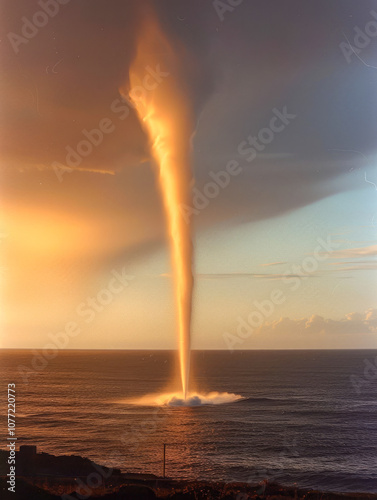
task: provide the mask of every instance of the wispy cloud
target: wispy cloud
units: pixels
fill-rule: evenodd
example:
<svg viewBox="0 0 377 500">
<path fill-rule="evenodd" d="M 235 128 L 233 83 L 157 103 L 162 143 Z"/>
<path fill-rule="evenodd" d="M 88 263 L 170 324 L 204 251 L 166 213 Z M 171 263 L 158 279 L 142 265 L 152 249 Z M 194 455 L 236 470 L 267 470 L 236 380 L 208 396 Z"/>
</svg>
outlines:
<svg viewBox="0 0 377 500">
<path fill-rule="evenodd" d="M 86 167 L 80 166 L 70 167 L 63 165 L 60 167 L 55 167 L 56 168 L 61 168 L 62 172 L 64 170 L 69 173 L 74 172 L 80 172 L 100 174 L 111 175 L 115 175 L 116 173 L 115 169 L 97 168 Z M 55 169 L 52 165 L 36 163 L 32 164 L 24 164 L 21 166 L 17 166 L 17 170 L 21 173 L 30 171 L 34 170 L 39 171 L 52 171 Z"/>
<path fill-rule="evenodd" d="M 262 267 L 277 266 L 282 265 L 286 265 L 287 263 L 288 262 L 280 261 L 278 262 L 267 263 L 261 264 Z"/>
<path fill-rule="evenodd" d="M 371 270 L 377 270 L 377 262 L 369 264 L 361 263 L 357 263 L 349 266 L 341 267 L 338 268 L 334 271 L 350 271 Z M 334 263 L 334 265 L 342 265 L 342 263 Z"/>
<path fill-rule="evenodd" d="M 363 313 L 352 312 L 348 314 L 343 318 L 338 320 L 328 319 L 318 315 L 314 315 L 310 317 L 295 320 L 286 317 L 282 317 L 275 321 L 266 324 L 259 328 L 259 333 L 285 333 L 289 331 L 291 333 L 301 333 L 346 334 L 352 333 L 356 334 L 369 333 L 377 333 L 377 309 L 370 308 Z"/>
<path fill-rule="evenodd" d="M 196 274 L 194 277 L 204 279 L 226 279 L 251 278 L 262 279 L 279 280 L 287 276 L 286 274 L 254 273 L 214 273 L 212 274 Z M 289 278 L 294 277 L 302 278 L 302 276 L 297 274 L 289 274 Z M 317 274 L 306 275 L 309 278 L 319 277 L 320 276 Z"/>
<path fill-rule="evenodd" d="M 362 247 L 352 248 L 340 250 L 336 250 L 331 252 L 331 258 L 337 258 L 341 259 L 348 258 L 358 258 L 368 256 L 377 256 L 377 245 L 375 244 L 370 246 Z"/>
<path fill-rule="evenodd" d="M 372 270 L 377 270 L 377 258 L 375 261 L 373 257 L 377 257 L 377 245 L 373 244 L 365 247 L 358 247 L 340 250 L 336 250 L 330 253 L 330 259 L 340 259 L 335 262 L 329 262 L 328 266 L 334 266 L 329 272 L 340 272 Z"/>
<path fill-rule="evenodd" d="M 283 152 L 279 153 L 258 153 L 257 156 L 258 159 L 272 160 L 279 159 L 291 158 L 295 156 L 293 153 L 286 153 Z"/>
</svg>

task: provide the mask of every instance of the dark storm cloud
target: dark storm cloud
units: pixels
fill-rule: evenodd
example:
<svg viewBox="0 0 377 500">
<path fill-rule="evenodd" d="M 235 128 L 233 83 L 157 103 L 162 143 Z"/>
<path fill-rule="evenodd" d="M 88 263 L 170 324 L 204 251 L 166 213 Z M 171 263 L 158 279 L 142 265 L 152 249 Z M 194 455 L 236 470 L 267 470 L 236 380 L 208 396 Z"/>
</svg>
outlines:
<svg viewBox="0 0 377 500">
<path fill-rule="evenodd" d="M 19 46 L 19 53 L 15 54 L 5 34 L 11 32 L 21 35 L 25 17 L 29 21 L 40 8 L 37 2 L 19 1 L 15 9 L 13 2 L 3 2 L 3 11 L 7 14 L 3 19 L 3 66 L 5 74 L 3 78 L 3 93 L 2 126 L 6 127 L 8 140 L 4 144 L 3 156 L 9 161 L 13 160 L 41 164 L 64 159 L 65 147 L 69 145 L 75 146 L 82 137 L 82 128 L 92 129 L 97 126 L 100 119 L 109 115 L 109 108 L 117 93 L 117 87 L 127 75 L 127 68 L 133 56 L 137 14 L 132 2 L 112 1 L 106 3 L 106 9 L 103 1 L 73 1 L 61 6 L 58 13 L 25 44 Z M 99 158 L 92 157 L 91 162 L 111 163 L 111 157 L 104 158 L 98 151 Z M 133 142 L 130 131 L 123 139 L 126 146 L 128 141 Z"/>
<path fill-rule="evenodd" d="M 129 65 L 134 55 L 140 19 L 148 2 L 138 2 L 118 0 L 72 0 L 66 5 L 60 5 L 59 11 L 45 26 L 38 29 L 37 34 L 24 43 L 18 43 L 17 38 L 9 37 L 10 32 L 22 37 L 25 23 L 32 21 L 35 13 L 42 10 L 38 3 L 24 0 L 16 3 L 3 0 L 2 44 L 3 48 L 2 109 L 2 126 L 6 127 L 7 139 L 3 144 L 3 156 L 9 161 L 22 159 L 26 163 L 42 164 L 58 160 L 64 162 L 67 145 L 75 147 L 82 138 L 82 130 L 95 128 L 103 117 L 115 118 L 110 106 L 119 95 L 118 88 L 127 81 Z M 203 8 L 199 10 L 200 16 L 194 30 L 187 24 L 187 20 L 193 20 L 193 12 L 198 8 L 199 2 L 191 2 L 189 8 L 183 3 L 155 2 L 158 16 L 172 40 L 189 47 L 191 54 L 184 82 L 191 95 L 193 106 L 199 110 L 213 86 L 208 52 L 205 48 L 207 36 L 204 25 Z M 145 140 L 132 110 L 126 121 L 120 122 L 111 137 L 87 159 L 83 161 L 83 165 L 116 168 L 127 166 L 128 157 L 140 159 L 144 153 Z M 213 16 L 212 8 L 208 9 Z"/>
<path fill-rule="evenodd" d="M 364 65 L 354 56 L 349 64 L 338 45 L 347 37 L 352 41 L 355 25 L 362 27 L 371 20 L 370 9 L 377 9 L 377 2 L 321 0 L 303 2 L 299 0 L 246 0 L 220 19 L 211 1 L 192 0 L 156 0 L 152 3 L 118 0 L 71 0 L 32 38 L 15 53 L 7 36 L 8 32 L 21 33 L 24 16 L 30 20 L 40 7 L 38 2 L 27 0 L 2 0 L 2 101 L 1 114 L 3 167 L 7 168 L 5 195 L 48 204 L 50 199 L 79 210 L 98 204 L 105 211 L 131 210 L 145 230 L 162 222 L 153 174 L 143 162 L 149 158 L 146 139 L 133 111 L 123 121 L 110 108 L 128 77 L 128 69 L 134 55 L 140 21 L 146 4 L 154 7 L 161 24 L 172 42 L 185 46 L 190 55 L 185 69 L 184 84 L 199 121 L 195 140 L 194 163 L 198 189 L 206 183 L 209 170 L 220 170 L 231 159 L 238 159 L 244 172 L 198 216 L 198 226 L 226 220 L 246 221 L 275 216 L 340 191 L 354 188 L 347 175 L 351 168 L 366 167 L 364 155 L 371 159 L 375 149 L 376 116 L 374 112 L 377 71 Z M 54 161 L 65 163 L 67 145 L 73 148 L 83 139 L 82 130 L 96 128 L 103 118 L 110 118 L 116 127 L 79 167 L 84 169 L 117 172 L 114 177 L 79 172 L 65 175 L 62 186 L 57 180 L 54 172 L 47 170 Z M 250 135 L 256 135 L 269 122 L 273 108 L 285 107 L 298 117 L 262 151 L 271 157 L 248 163 L 239 155 L 238 145 Z M 375 39 L 359 54 L 363 59 L 371 61 Z M 20 175 L 19 170 L 28 167 L 36 170 Z M 350 152 L 341 152 L 340 149 L 359 151 L 360 155 Z"/>
</svg>

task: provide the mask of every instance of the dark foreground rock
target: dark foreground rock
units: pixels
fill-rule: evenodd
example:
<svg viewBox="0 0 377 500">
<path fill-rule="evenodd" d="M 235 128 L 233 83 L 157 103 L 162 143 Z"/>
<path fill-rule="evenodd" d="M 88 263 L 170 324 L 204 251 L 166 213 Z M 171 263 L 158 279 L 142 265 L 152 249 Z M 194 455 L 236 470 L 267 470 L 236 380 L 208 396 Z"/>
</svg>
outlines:
<svg viewBox="0 0 377 500">
<path fill-rule="evenodd" d="M 348 494 L 332 493 L 305 490 L 265 482 L 254 485 L 243 483 L 226 483 L 203 481 L 189 481 L 166 479 L 149 474 L 140 474 L 122 473 L 120 469 L 110 469 L 78 456 L 55 456 L 44 453 L 37 453 L 36 446 L 22 446 L 16 454 L 16 480 L 15 493 L 9 491 L 6 474 L 9 469 L 7 462 L 7 452 L 0 449 L 0 500 L 83 500 L 87 499 L 110 500 L 152 500 L 156 499 L 173 500 L 282 500 L 377 500 L 377 494 L 357 493 Z"/>
<path fill-rule="evenodd" d="M 116 491 L 110 492 L 103 495 L 93 495 L 89 498 L 101 500 L 153 500 L 157 499 L 168 500 L 277 500 L 377 500 L 377 494 L 352 493 L 346 494 L 301 490 L 277 485 L 267 485 L 263 493 L 257 492 L 257 486 L 253 487 L 245 484 L 231 484 L 192 482 L 177 482 L 171 481 L 170 486 L 165 485 L 162 492 L 157 485 L 155 490 L 149 486 L 137 484 L 127 484 L 117 487 Z M 83 496 L 75 492 L 70 494 L 56 495 L 34 485 L 24 480 L 17 480 L 16 493 L 11 493 L 7 491 L 8 486 L 5 478 L 0 478 L 0 499 L 9 500 L 83 500 Z"/>
</svg>

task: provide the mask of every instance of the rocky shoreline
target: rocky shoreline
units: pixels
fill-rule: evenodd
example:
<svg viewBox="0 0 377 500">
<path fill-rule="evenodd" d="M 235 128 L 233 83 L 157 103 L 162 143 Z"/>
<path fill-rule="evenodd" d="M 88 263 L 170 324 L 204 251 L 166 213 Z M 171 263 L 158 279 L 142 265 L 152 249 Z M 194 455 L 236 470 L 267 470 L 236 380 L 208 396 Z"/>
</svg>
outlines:
<svg viewBox="0 0 377 500">
<path fill-rule="evenodd" d="M 19 500 L 81 500 L 89 498 L 97 498 L 103 500 L 152 500 L 156 499 L 175 500 L 241 500 L 258 499 L 275 500 L 282 499 L 329 500 L 356 499 L 360 500 L 377 499 L 377 493 L 335 493 L 301 489 L 294 486 L 283 486 L 265 481 L 258 484 L 213 482 L 200 480 L 194 481 L 177 480 L 159 477 L 149 474 L 134 474 L 124 473 L 119 469 L 111 469 L 79 456 L 57 456 L 36 452 L 36 447 L 24 446 L 16 454 L 16 484 L 15 493 L 8 491 L 6 468 L 6 450 L 0 450 L 0 498 Z"/>
</svg>

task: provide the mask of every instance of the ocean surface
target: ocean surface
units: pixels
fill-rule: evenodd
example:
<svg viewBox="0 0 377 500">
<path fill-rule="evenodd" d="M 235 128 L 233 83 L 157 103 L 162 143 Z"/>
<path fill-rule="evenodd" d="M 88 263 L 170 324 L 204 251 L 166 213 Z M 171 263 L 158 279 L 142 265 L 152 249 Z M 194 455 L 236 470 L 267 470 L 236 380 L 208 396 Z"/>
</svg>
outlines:
<svg viewBox="0 0 377 500">
<path fill-rule="evenodd" d="M 55 454 L 78 454 L 100 463 L 120 467 L 123 471 L 162 474 L 163 443 L 166 443 L 166 474 L 170 477 L 259 482 L 263 479 L 324 490 L 377 492 L 377 371 L 370 367 L 377 362 L 377 351 L 246 351 L 233 353 L 220 351 L 196 351 L 192 353 L 192 380 L 197 392 L 206 393 L 214 391 L 238 394 L 242 399 L 230 403 L 187 407 L 148 406 L 136 403 L 145 395 L 166 393 L 179 387 L 173 380 L 177 370 L 175 353 L 170 351 L 62 351 L 42 369 L 20 373 L 20 366 L 31 368 L 34 354 L 30 351 L 4 351 L 0 352 L 0 375 L 1 393 L 0 412 L 1 434 L 0 448 L 6 448 L 6 392 L 8 383 L 16 383 L 17 444 L 36 444 L 39 451 Z"/>
</svg>

